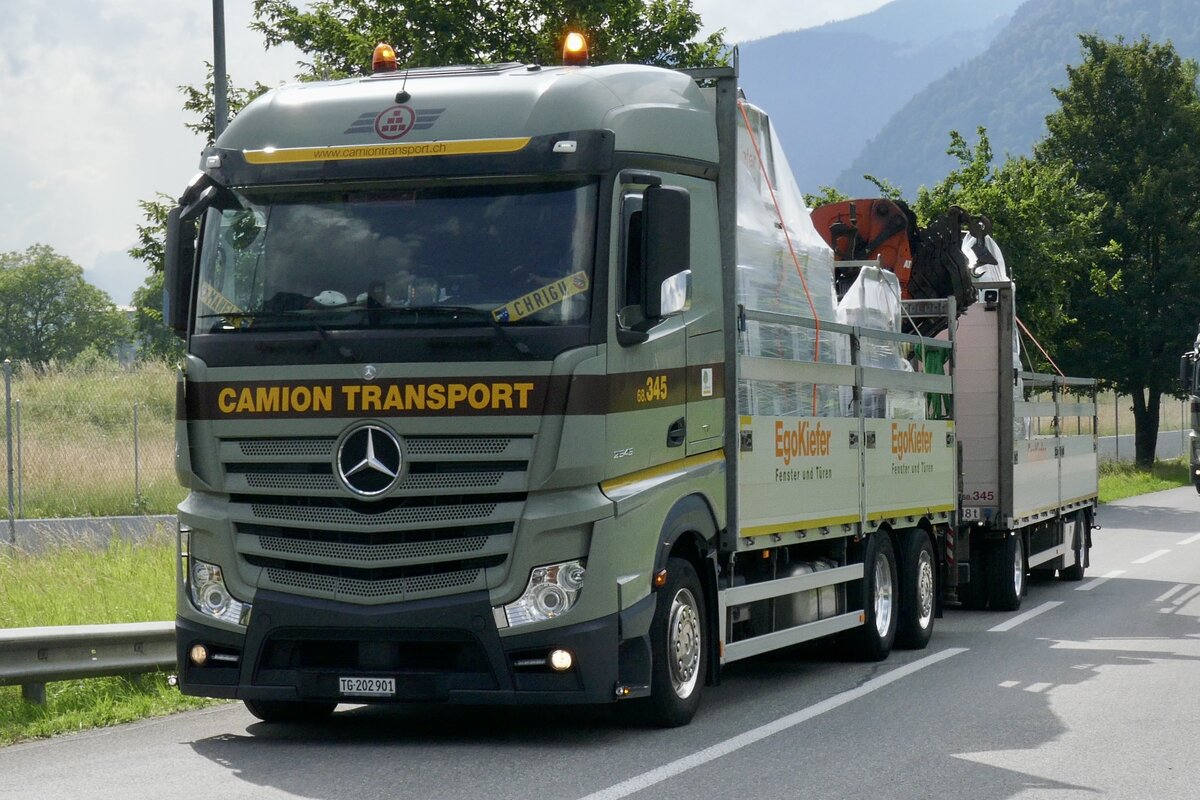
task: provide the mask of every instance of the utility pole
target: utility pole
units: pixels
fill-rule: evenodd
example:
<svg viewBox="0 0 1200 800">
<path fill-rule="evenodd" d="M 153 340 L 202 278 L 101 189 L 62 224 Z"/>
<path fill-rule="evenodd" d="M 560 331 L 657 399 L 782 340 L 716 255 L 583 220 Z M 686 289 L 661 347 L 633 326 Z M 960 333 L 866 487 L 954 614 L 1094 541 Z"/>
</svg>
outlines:
<svg viewBox="0 0 1200 800">
<path fill-rule="evenodd" d="M 213 0 L 213 32 L 214 54 L 213 60 L 214 82 L 214 142 L 221 134 L 227 125 L 229 116 L 227 98 L 228 93 L 225 45 L 225 30 L 223 0 Z"/>
</svg>

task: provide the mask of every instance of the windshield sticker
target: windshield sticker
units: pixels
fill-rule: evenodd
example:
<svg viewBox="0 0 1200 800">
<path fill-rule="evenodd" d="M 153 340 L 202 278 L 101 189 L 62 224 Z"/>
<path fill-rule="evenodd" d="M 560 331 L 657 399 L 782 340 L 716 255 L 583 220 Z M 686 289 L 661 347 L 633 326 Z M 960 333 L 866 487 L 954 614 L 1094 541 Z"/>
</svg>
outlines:
<svg viewBox="0 0 1200 800">
<path fill-rule="evenodd" d="M 568 298 L 586 291 L 589 287 L 587 272 L 581 270 L 567 277 L 551 282 L 492 311 L 493 318 L 498 322 L 510 322 L 519 320 L 539 312 Z"/>
<path fill-rule="evenodd" d="M 226 297 L 210 284 L 202 281 L 200 288 L 199 299 L 201 303 L 211 309 L 213 313 L 225 315 L 238 315 L 244 313 L 243 309 Z"/>
</svg>

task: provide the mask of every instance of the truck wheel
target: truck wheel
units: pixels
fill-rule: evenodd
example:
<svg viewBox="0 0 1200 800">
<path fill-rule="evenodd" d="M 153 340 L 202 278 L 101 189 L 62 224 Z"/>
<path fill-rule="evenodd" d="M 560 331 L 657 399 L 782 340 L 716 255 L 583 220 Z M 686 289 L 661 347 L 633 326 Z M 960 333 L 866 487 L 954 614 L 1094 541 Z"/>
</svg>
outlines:
<svg viewBox="0 0 1200 800">
<path fill-rule="evenodd" d="M 320 722 L 328 718 L 336 708 L 337 702 L 277 701 L 247 699 L 243 701 L 248 711 L 258 719 L 268 723 Z"/>
<path fill-rule="evenodd" d="M 1025 588 L 1025 568 L 1023 538 L 1019 532 L 1006 535 L 1004 539 L 998 542 L 991 554 L 989 597 L 991 608 L 998 611 L 1014 611 L 1019 609 Z"/>
<path fill-rule="evenodd" d="M 929 538 L 923 530 L 912 530 L 902 538 L 900 560 L 900 598 L 895 646 L 908 649 L 924 649 L 928 644 L 933 633 L 935 612 L 936 568 L 934 552 Z"/>
<path fill-rule="evenodd" d="M 990 572 L 989 566 L 991 553 L 991 546 L 981 538 L 977 539 L 972 538 L 969 563 L 971 580 L 967 583 L 958 585 L 958 594 L 960 602 L 963 608 L 969 610 L 983 610 L 987 607 L 988 595 L 988 584 Z"/>
<path fill-rule="evenodd" d="M 650 697 L 628 703 L 631 716 L 636 721 L 661 727 L 677 727 L 687 724 L 697 711 L 706 677 L 707 659 L 705 636 L 706 622 L 703 591 L 696 570 L 688 560 L 670 557 L 667 564 L 667 582 L 659 591 L 651 631 L 652 664 Z"/>
<path fill-rule="evenodd" d="M 897 574 L 895 552 L 890 538 L 886 533 L 878 532 L 867 538 L 864 556 L 864 604 L 865 624 L 849 632 L 847 639 L 850 655 L 862 661 L 880 661 L 887 657 L 894 644 L 897 626 Z"/>
<path fill-rule="evenodd" d="M 1073 563 L 1059 570 L 1059 578 L 1064 581 L 1081 581 L 1084 577 L 1087 560 L 1087 551 L 1086 532 L 1082 526 L 1084 521 L 1081 514 L 1077 513 L 1072 515 L 1068 531 L 1064 531 L 1064 535 L 1068 537 L 1079 546 L 1073 548 Z"/>
</svg>

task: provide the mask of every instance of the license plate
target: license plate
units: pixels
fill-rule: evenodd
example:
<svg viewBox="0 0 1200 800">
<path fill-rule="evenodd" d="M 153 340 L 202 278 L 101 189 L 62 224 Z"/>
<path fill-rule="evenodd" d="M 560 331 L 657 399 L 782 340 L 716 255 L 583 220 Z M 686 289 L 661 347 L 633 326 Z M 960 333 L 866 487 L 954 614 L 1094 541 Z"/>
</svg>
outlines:
<svg viewBox="0 0 1200 800">
<path fill-rule="evenodd" d="M 339 692 L 345 696 L 378 697 L 390 697 L 396 694 L 395 678 L 357 677 L 339 677 Z"/>
</svg>

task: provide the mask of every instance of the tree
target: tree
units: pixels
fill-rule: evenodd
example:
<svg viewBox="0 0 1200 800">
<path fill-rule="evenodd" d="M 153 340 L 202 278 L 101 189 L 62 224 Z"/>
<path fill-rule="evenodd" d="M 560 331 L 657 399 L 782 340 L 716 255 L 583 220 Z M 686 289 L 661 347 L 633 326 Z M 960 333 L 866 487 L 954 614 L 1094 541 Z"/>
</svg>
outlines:
<svg viewBox="0 0 1200 800">
<path fill-rule="evenodd" d="M 1053 91 L 1062 107 L 1047 117 L 1048 136 L 1034 149 L 1039 162 L 1069 170 L 1082 189 L 1100 194 L 1106 202 L 1100 216 L 1101 234 L 1119 245 L 1119 257 L 1098 266 L 1088 278 L 1075 280 L 1067 362 L 1092 370 L 1120 393 L 1133 396 L 1136 462 L 1148 467 L 1154 460 L 1161 394 L 1173 392 L 1178 355 L 1190 347 L 1200 306 L 1200 255 L 1194 245 L 1200 232 L 1200 106 L 1197 62 L 1181 59 L 1171 44 L 1154 44 L 1144 37 L 1133 44 L 1082 34 L 1082 64 L 1068 68 L 1067 86 Z"/>
<path fill-rule="evenodd" d="M 313 59 L 304 65 L 308 78 L 326 79 L 361 74 L 369 68 L 373 49 L 381 40 L 394 46 L 401 65 L 432 66 L 512 61 L 551 64 L 559 62 L 563 38 L 569 30 L 580 30 L 588 37 L 591 63 L 629 62 L 675 67 L 711 66 L 724 63 L 723 30 L 695 42 L 702 21 L 687 0 L 454 0 L 318 0 L 303 10 L 289 0 L 255 0 L 253 27 L 264 34 L 268 48 L 289 41 Z"/>
<path fill-rule="evenodd" d="M 1006 265 L 1018 288 L 1019 317 L 1033 335 L 1057 357 L 1055 344 L 1062 328 L 1072 320 L 1071 291 L 1092 273 L 1093 266 L 1113 259 L 1113 248 L 1103 246 L 1099 221 L 1104 198 L 1080 187 L 1072 172 L 1063 165 L 1041 163 L 1025 157 L 1009 158 L 997 168 L 986 129 L 977 129 L 978 142 L 973 148 L 958 131 L 951 131 L 948 152 L 960 164 L 932 188 L 921 187 L 914 209 L 922 225 L 945 213 L 954 204 L 972 214 L 988 216 L 993 225 L 992 235 L 1004 254 Z M 1041 369 L 1049 369 L 1032 343 L 1026 341 L 1027 353 Z"/>
<path fill-rule="evenodd" d="M 56 253 L 49 246 L 38 244 L 20 252 L 0 253 L 0 351 L 6 357 L 40 366 L 54 360 L 70 360 L 91 346 L 107 351 L 129 335 L 125 318 L 105 292 L 85 282 L 82 268 L 69 259 Z"/>
<path fill-rule="evenodd" d="M 173 204 L 172 196 L 159 192 L 154 199 L 139 201 L 146 222 L 137 226 L 138 242 L 128 250 L 129 255 L 144 262 L 151 271 L 142 285 L 136 289 L 132 298 L 135 309 L 133 328 L 140 345 L 140 354 L 159 360 L 170 362 L 180 359 L 184 352 L 183 344 L 165 324 L 162 311 L 165 232 L 167 216 Z M 185 124 L 189 129 L 205 137 L 206 145 L 213 145 L 215 112 L 213 68 L 207 63 L 207 77 L 204 90 L 185 85 L 177 87 L 185 98 L 183 109 L 197 114 L 198 122 Z M 231 114 L 235 114 L 251 101 L 270 88 L 257 81 L 251 89 L 229 86 L 228 104 Z"/>
<path fill-rule="evenodd" d="M 135 291 L 132 300 L 134 308 L 133 329 L 139 344 L 139 354 L 165 362 L 178 361 L 184 354 L 183 343 L 165 323 L 162 310 L 165 259 L 164 248 L 166 222 L 172 203 L 170 196 L 159 193 L 155 200 L 139 201 L 147 224 L 138 225 L 138 243 L 127 251 L 131 256 L 143 261 L 150 267 L 151 273 Z"/>
</svg>

